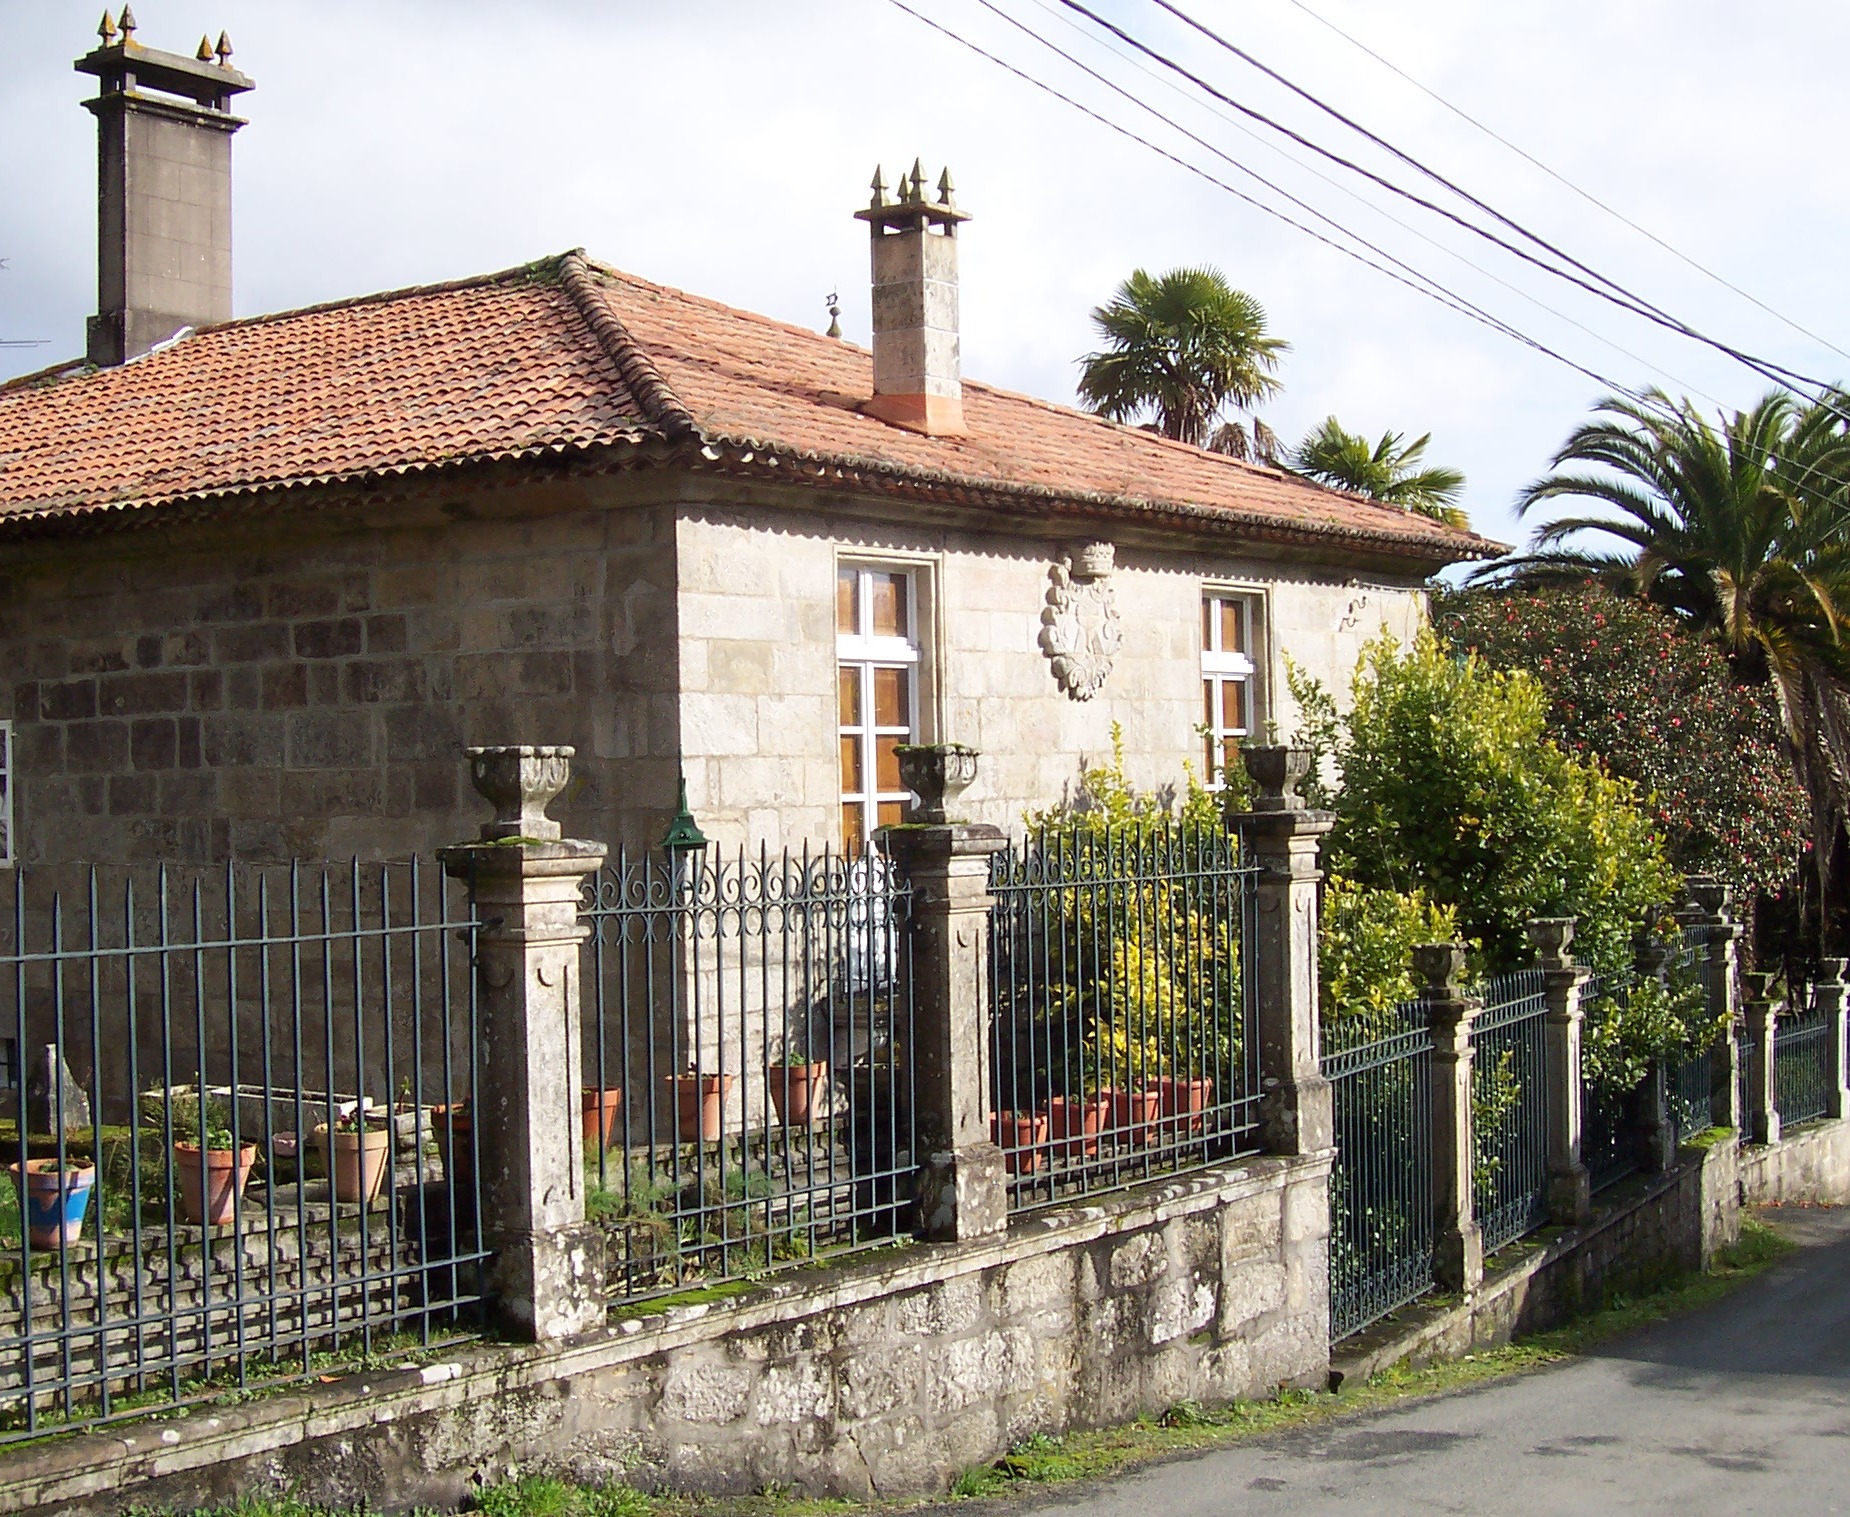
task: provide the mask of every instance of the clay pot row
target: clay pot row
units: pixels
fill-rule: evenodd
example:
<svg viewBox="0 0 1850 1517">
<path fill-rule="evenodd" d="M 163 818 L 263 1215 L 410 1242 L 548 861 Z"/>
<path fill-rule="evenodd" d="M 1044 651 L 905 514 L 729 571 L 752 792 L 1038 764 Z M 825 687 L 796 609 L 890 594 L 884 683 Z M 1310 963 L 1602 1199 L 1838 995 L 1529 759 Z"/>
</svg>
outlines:
<svg viewBox="0 0 1850 1517">
<path fill-rule="evenodd" d="M 1164 1078 L 1138 1091 L 1103 1090 L 1091 1098 L 1052 1097 L 1039 1112 L 992 1113 L 992 1138 L 1003 1151 L 1006 1168 L 1012 1175 L 1037 1173 L 1044 1154 L 1056 1159 L 1073 1160 L 1098 1154 L 1101 1136 L 1109 1129 L 1132 1143 L 1147 1144 L 1202 1130 L 1205 1112 L 1212 1098 L 1212 1082 L 1205 1079 L 1181 1080 Z"/>
</svg>

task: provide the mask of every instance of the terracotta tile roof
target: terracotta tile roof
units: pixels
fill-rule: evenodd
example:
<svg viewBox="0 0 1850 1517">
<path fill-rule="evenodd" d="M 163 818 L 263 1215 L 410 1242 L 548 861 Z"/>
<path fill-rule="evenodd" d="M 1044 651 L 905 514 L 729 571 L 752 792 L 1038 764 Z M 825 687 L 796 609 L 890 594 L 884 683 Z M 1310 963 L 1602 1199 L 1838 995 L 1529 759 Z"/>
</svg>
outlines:
<svg viewBox="0 0 1850 1517">
<path fill-rule="evenodd" d="M 598 468 L 644 447 L 650 460 L 1008 506 L 1148 518 L 1309 542 L 1343 540 L 1433 564 L 1492 554 L 1498 546 L 1427 520 L 1059 406 L 965 380 L 966 437 L 922 437 L 863 415 L 856 407 L 871 394 L 871 357 L 865 349 L 622 274 L 570 254 L 519 270 L 205 328 L 117 369 L 52 371 L 0 386 L 0 523 L 40 526 L 225 496 L 539 455 L 581 455 Z"/>
</svg>

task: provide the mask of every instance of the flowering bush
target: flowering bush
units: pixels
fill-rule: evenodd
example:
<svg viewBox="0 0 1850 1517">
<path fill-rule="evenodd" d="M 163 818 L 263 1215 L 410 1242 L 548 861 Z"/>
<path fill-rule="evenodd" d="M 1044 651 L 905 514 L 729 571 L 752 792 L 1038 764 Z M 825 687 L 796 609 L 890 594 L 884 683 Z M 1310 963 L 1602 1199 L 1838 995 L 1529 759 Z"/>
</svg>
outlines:
<svg viewBox="0 0 1850 1517">
<path fill-rule="evenodd" d="M 1619 598 L 1596 584 L 1517 593 L 1500 591 L 1435 592 L 1434 628 L 1446 646 L 1500 670 L 1525 670 L 1538 681 L 1547 699 L 1546 730 L 1570 755 L 1598 757 L 1612 773 L 1637 783 L 1643 803 L 1663 831 L 1671 861 L 1682 871 L 1714 874 L 1729 881 L 1743 900 L 1787 886 L 1806 851 L 1810 829 L 1808 803 L 1790 774 L 1772 688 L 1737 684 L 1724 653 L 1683 631 L 1672 616 L 1645 602 Z"/>
</svg>

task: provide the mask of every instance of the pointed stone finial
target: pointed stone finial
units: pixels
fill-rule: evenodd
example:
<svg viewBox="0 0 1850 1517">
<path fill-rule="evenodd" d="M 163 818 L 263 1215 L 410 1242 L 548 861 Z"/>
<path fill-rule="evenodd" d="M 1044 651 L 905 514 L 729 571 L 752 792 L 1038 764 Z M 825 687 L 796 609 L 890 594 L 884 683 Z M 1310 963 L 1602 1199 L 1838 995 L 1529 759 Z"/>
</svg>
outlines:
<svg viewBox="0 0 1850 1517">
<path fill-rule="evenodd" d="M 115 21 L 109 12 L 105 9 L 98 30 L 98 35 L 104 48 L 112 45 L 117 34 Z"/>
<path fill-rule="evenodd" d="M 947 165 L 943 168 L 938 183 L 938 193 L 939 203 L 946 206 L 954 206 L 954 185 Z"/>
<path fill-rule="evenodd" d="M 827 298 L 827 309 L 831 319 L 830 324 L 825 335 L 832 338 L 841 338 L 843 334 L 839 321 L 839 317 L 841 313 L 838 292 L 832 291 Z"/>
<path fill-rule="evenodd" d="M 204 63 L 212 63 L 214 55 L 208 35 L 202 35 L 195 56 L 197 61 Z"/>
<path fill-rule="evenodd" d="M 922 169 L 922 159 L 915 159 L 915 163 L 910 175 L 909 200 L 913 203 L 922 203 L 924 199 L 924 187 L 925 181 Z"/>
<path fill-rule="evenodd" d="M 119 27 L 125 45 L 131 41 L 133 32 L 137 29 L 137 23 L 131 7 L 125 4 L 120 14 Z"/>
<path fill-rule="evenodd" d="M 214 50 L 221 66 L 227 66 L 233 51 L 232 45 L 227 31 L 221 30 Z"/>
<path fill-rule="evenodd" d="M 885 193 L 885 185 L 882 167 L 877 165 L 871 183 L 872 197 L 870 203 L 870 207 L 877 210 L 883 208 L 887 203 Z"/>
</svg>

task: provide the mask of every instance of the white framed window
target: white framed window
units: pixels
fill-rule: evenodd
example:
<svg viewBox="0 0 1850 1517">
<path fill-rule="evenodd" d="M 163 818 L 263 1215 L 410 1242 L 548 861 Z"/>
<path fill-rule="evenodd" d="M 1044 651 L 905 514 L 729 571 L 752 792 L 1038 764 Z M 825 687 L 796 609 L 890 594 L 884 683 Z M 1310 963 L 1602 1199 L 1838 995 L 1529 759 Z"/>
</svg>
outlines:
<svg viewBox="0 0 1850 1517">
<path fill-rule="evenodd" d="M 1204 775 L 1210 789 L 1222 788 L 1229 763 L 1238 763 L 1237 749 L 1255 730 L 1258 695 L 1255 655 L 1260 643 L 1262 599 L 1255 595 L 1211 590 L 1203 595 L 1201 656 L 1204 699 Z"/>
<path fill-rule="evenodd" d="M 0 720 L 0 866 L 12 865 L 15 861 L 13 814 L 13 792 L 11 782 L 13 774 L 13 722 Z"/>
<path fill-rule="evenodd" d="M 851 851 L 866 848 L 878 826 L 902 823 L 910 794 L 900 782 L 897 748 L 918 741 L 921 647 L 917 585 L 912 571 L 886 565 L 841 563 L 837 575 L 837 639 L 842 841 Z"/>
</svg>

